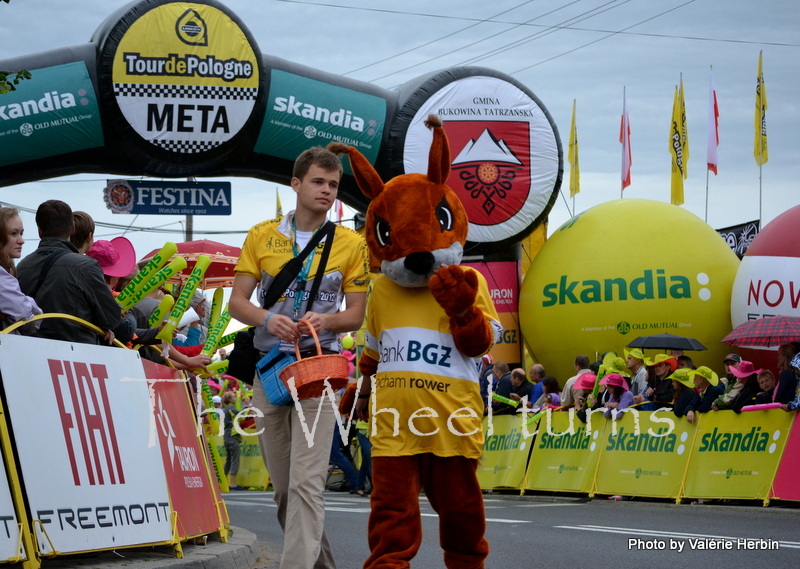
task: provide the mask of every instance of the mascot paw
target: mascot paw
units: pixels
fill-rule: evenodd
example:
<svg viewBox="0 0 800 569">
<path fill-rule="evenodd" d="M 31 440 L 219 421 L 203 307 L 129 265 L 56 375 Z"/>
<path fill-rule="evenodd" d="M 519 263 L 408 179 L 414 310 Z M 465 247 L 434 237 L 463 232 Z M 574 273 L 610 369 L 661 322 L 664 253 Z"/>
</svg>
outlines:
<svg viewBox="0 0 800 569">
<path fill-rule="evenodd" d="M 429 280 L 429 289 L 437 302 L 445 311 L 448 316 L 458 316 L 474 305 L 477 296 L 479 285 L 477 274 L 472 271 L 466 271 L 458 265 L 450 265 L 440 268 Z"/>
</svg>

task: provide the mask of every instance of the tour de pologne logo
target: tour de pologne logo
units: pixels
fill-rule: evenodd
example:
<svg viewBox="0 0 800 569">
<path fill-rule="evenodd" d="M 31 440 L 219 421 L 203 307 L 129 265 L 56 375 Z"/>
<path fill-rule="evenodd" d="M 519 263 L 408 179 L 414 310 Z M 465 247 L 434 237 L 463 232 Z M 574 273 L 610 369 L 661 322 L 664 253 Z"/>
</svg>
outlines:
<svg viewBox="0 0 800 569">
<path fill-rule="evenodd" d="M 204 20 L 196 10 L 190 8 L 180 16 L 176 22 L 176 32 L 177 36 L 182 42 L 192 46 L 208 46 L 208 32 L 206 24 Z"/>
<path fill-rule="evenodd" d="M 507 221 L 522 209 L 529 195 L 531 185 L 530 162 L 530 135 L 528 122 L 506 121 L 499 122 L 483 121 L 448 121 L 445 126 L 451 149 L 451 153 L 455 156 L 447 183 L 459 196 L 466 209 L 470 223 L 478 225 L 494 225 Z"/>
</svg>

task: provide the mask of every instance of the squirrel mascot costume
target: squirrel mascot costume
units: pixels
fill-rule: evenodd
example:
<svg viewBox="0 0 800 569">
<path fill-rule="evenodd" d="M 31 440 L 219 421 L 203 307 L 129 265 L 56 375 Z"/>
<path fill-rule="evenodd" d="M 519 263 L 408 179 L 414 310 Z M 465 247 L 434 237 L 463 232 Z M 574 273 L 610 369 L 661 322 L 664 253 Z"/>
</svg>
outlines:
<svg viewBox="0 0 800 569">
<path fill-rule="evenodd" d="M 371 554 L 364 568 L 407 568 L 421 545 L 422 529 L 418 499 L 421 488 L 439 517 L 440 544 L 444 550 L 444 565 L 451 569 L 482 569 L 490 548 L 485 538 L 484 506 L 476 472 L 484 440 L 482 428 L 483 409 L 475 360 L 489 351 L 501 329 L 484 277 L 474 269 L 459 267 L 468 231 L 467 213 L 454 191 L 445 184 L 450 172 L 450 148 L 440 120 L 432 114 L 425 123 L 433 132 L 427 174 L 404 174 L 384 184 L 369 162 L 355 148 L 339 143 L 329 143 L 328 150 L 348 156 L 360 190 L 371 200 L 367 213 L 366 240 L 373 258 L 381 262 L 381 274 L 375 280 L 368 300 L 366 345 L 358 365 L 364 379 L 356 408 L 358 417 L 371 422 L 373 488 L 368 533 Z"/>
</svg>

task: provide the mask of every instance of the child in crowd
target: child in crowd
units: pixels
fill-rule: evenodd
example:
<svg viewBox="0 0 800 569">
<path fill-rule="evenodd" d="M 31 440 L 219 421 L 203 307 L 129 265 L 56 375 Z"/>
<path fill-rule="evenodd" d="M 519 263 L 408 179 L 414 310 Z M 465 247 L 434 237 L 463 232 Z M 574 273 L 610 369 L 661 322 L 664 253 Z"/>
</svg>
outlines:
<svg viewBox="0 0 800 569">
<path fill-rule="evenodd" d="M 763 369 L 757 376 L 757 379 L 760 391 L 756 396 L 755 400 L 755 404 L 764 404 L 773 402 L 773 396 L 776 384 L 776 380 L 773 372 L 767 369 Z"/>
</svg>

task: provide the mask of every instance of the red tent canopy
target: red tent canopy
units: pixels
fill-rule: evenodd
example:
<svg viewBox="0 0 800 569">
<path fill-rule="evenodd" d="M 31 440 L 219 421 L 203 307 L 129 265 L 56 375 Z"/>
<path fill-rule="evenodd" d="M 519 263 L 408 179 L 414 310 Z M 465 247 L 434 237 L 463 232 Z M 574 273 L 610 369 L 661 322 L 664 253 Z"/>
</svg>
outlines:
<svg viewBox="0 0 800 569">
<path fill-rule="evenodd" d="M 240 248 L 209 240 L 197 240 L 177 244 L 178 251 L 176 255 L 170 258 L 168 262 L 172 261 L 177 256 L 185 258 L 187 262 L 187 268 L 174 276 L 168 282 L 184 285 L 193 270 L 198 257 L 202 255 L 208 256 L 212 262 L 199 286 L 202 290 L 233 286 L 234 270 L 241 252 Z M 154 249 L 139 261 L 149 261 L 160 249 Z"/>
</svg>

